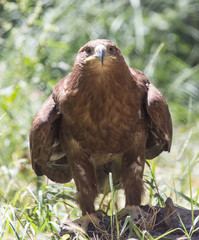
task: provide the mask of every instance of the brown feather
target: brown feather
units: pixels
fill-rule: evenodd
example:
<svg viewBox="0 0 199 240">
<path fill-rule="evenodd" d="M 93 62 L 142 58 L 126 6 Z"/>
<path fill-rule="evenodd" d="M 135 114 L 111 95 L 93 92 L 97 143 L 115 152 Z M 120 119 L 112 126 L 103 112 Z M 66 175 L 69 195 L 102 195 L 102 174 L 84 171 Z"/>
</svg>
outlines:
<svg viewBox="0 0 199 240">
<path fill-rule="evenodd" d="M 52 180 L 58 182 L 67 182 L 74 178 L 78 192 L 78 202 L 84 214 L 94 212 L 94 201 L 98 193 L 107 191 L 109 187 L 108 176 L 111 171 L 113 175 L 113 182 L 124 188 L 126 196 L 126 205 L 140 205 L 143 191 L 143 185 L 142 181 L 145 158 L 154 158 L 162 152 L 170 150 L 172 137 L 172 123 L 167 103 L 162 95 L 140 70 L 129 68 L 126 63 L 119 49 L 109 40 L 102 39 L 89 42 L 79 50 L 71 73 L 57 83 L 52 94 L 43 105 L 36 115 L 33 121 L 30 134 L 30 149 L 33 168 L 37 175 L 46 175 Z"/>
</svg>

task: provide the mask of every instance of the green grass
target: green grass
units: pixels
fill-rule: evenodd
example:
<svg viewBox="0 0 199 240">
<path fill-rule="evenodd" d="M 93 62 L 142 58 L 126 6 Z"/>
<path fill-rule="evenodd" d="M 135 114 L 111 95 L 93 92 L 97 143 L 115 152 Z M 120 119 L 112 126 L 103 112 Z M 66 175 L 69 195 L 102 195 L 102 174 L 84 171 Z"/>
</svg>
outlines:
<svg viewBox="0 0 199 240">
<path fill-rule="evenodd" d="M 199 3 L 195 0 L 170 0 L 132 1 L 126 0 L 104 1 L 100 0 L 74 1 L 48 0 L 44 1 L 24 0 L 15 1 L 1 0 L 0 5 L 0 151 L 0 239 L 58 239 L 60 224 L 64 222 L 66 218 L 73 220 L 81 216 L 81 211 L 75 203 L 75 186 L 73 182 L 64 185 L 52 183 L 44 178 L 37 178 L 31 168 L 28 147 L 28 135 L 33 116 L 50 93 L 58 80 L 71 71 L 75 56 L 79 48 L 90 39 L 107 38 L 114 41 L 120 48 L 128 64 L 133 67 L 143 70 L 149 78 L 161 91 L 168 101 L 174 125 L 174 135 L 171 153 L 165 153 L 153 160 L 148 162 L 150 166 L 146 165 L 144 178 L 146 191 L 143 204 L 147 203 L 163 206 L 167 197 L 171 197 L 176 205 L 191 209 L 197 208 L 199 203 L 198 174 L 198 168 L 199 152 L 198 148 L 199 130 L 199 71 L 198 58 L 199 44 L 198 19 Z M 96 206 L 111 214 L 117 213 L 124 204 L 122 200 L 117 203 L 117 199 L 121 199 L 121 193 L 113 190 L 111 194 L 96 201 Z M 124 233 L 126 225 L 129 221 L 131 231 L 136 231 L 141 239 L 154 239 L 146 232 L 141 231 L 134 226 L 128 217 L 121 232 L 117 231 L 117 237 Z M 195 229 L 194 225 L 198 220 L 196 218 L 192 228 L 189 232 L 183 231 L 190 239 Z"/>
</svg>

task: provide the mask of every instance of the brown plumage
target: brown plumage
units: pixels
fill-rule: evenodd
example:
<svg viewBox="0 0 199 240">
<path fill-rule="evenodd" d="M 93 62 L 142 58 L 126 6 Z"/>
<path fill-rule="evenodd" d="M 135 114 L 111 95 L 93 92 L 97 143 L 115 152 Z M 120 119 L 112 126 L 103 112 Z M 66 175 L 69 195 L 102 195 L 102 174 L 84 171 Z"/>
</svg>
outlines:
<svg viewBox="0 0 199 240">
<path fill-rule="evenodd" d="M 109 40 L 100 39 L 89 42 L 80 49 L 77 56 L 71 73 L 57 83 L 52 94 L 45 102 L 35 116 L 30 130 L 30 146 L 32 165 L 34 170 L 38 176 L 45 175 L 53 181 L 63 183 L 67 182 L 74 178 L 78 193 L 78 202 L 84 214 L 94 212 L 94 201 L 98 193 L 108 190 L 108 173 L 112 172 L 114 184 L 119 184 L 125 190 L 126 198 L 126 205 L 140 205 L 143 191 L 143 185 L 142 181 L 145 159 L 150 159 L 158 156 L 161 152 L 170 150 L 172 135 L 172 123 L 167 103 L 161 93 L 147 78 L 141 71 L 128 67 L 118 47 Z"/>
</svg>

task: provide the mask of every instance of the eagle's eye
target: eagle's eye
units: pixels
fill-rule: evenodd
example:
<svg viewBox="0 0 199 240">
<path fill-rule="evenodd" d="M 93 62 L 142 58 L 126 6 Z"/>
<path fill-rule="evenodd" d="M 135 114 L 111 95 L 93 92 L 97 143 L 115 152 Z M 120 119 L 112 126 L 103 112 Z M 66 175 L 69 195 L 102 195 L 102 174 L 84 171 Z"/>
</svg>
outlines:
<svg viewBox="0 0 199 240">
<path fill-rule="evenodd" d="M 86 49 L 85 50 L 88 55 L 92 53 L 92 51 L 91 47 L 86 47 Z"/>
<path fill-rule="evenodd" d="M 108 51 L 111 53 L 114 53 L 115 49 L 115 46 L 111 45 L 108 47 Z"/>
</svg>

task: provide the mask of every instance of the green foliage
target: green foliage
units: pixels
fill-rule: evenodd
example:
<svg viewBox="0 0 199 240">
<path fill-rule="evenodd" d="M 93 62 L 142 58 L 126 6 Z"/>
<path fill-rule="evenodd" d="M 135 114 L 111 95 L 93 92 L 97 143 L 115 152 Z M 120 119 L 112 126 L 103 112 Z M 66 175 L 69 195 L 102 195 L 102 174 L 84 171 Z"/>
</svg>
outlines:
<svg viewBox="0 0 199 240">
<path fill-rule="evenodd" d="M 66 216 L 73 218 L 80 216 L 80 212 L 74 204 L 72 191 L 58 186 L 52 186 L 43 182 L 39 183 L 31 168 L 28 150 L 28 136 L 32 118 L 45 99 L 51 92 L 56 82 L 70 72 L 78 49 L 90 39 L 107 38 L 114 41 L 120 48 L 128 64 L 133 67 L 143 70 L 149 78 L 162 92 L 168 101 L 174 124 L 174 137 L 172 150 L 170 154 L 163 154 L 152 163 L 148 162 L 151 168 L 146 169 L 145 180 L 150 202 L 162 205 L 167 196 L 174 196 L 177 203 L 190 206 L 197 205 L 199 192 L 197 167 L 199 154 L 198 149 L 199 127 L 199 67 L 198 63 L 199 41 L 198 21 L 199 7 L 199 2 L 195 0 L 149 0 L 86 0 L 70 0 L 66 1 L 56 0 L 20 0 L 16 1 L 0 0 L 0 7 L 0 149 L 0 211 L 0 237 L 22 239 L 29 239 L 40 238 L 39 234 L 44 234 L 40 239 L 55 239 L 56 235 L 51 235 L 52 231 L 58 234 L 60 221 Z M 104 200 L 109 212 L 111 206 Z M 190 178 L 192 182 L 190 187 Z"/>
</svg>

